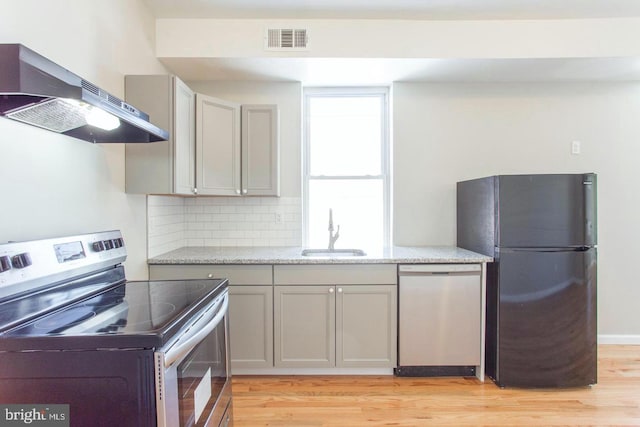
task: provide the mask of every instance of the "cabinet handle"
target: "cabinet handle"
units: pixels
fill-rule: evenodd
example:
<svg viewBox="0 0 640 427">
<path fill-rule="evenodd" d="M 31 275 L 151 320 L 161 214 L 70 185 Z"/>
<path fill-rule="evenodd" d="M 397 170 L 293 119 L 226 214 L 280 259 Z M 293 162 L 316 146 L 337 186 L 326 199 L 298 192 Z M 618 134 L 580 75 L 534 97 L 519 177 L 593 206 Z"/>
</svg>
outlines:
<svg viewBox="0 0 640 427">
<path fill-rule="evenodd" d="M 243 189 L 242 193 L 243 191 L 243 194 L 247 194 L 248 190 L 247 189 Z"/>
<path fill-rule="evenodd" d="M 332 287 L 330 288 L 329 289 L 329 293 L 333 293 L 334 292 L 334 288 Z"/>
<path fill-rule="evenodd" d="M 213 277 L 213 274 L 211 273 L 209 273 L 207 277 L 210 279 L 214 278 Z"/>
<path fill-rule="evenodd" d="M 198 194 L 198 189 L 194 187 L 192 190 L 193 194 Z"/>
<path fill-rule="evenodd" d="M 235 191 L 237 195 L 238 193 L 238 195 L 242 193 L 241 192 L 240 189 L 236 189 Z"/>
<path fill-rule="evenodd" d="M 343 291 L 343 289 L 342 288 L 338 288 L 337 291 L 338 293 L 342 293 Z"/>
</svg>

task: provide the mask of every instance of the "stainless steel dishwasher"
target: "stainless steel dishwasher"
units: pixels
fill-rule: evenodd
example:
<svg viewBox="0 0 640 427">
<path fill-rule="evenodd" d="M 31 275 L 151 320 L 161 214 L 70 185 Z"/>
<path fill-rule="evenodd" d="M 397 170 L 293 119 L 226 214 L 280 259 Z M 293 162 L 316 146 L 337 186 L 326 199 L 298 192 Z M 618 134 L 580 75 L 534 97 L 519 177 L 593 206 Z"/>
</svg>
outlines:
<svg viewBox="0 0 640 427">
<path fill-rule="evenodd" d="M 399 266 L 399 348 L 398 367 L 394 372 L 399 376 L 475 375 L 476 368 L 481 362 L 482 329 L 481 266 L 477 264 L 413 264 Z"/>
</svg>

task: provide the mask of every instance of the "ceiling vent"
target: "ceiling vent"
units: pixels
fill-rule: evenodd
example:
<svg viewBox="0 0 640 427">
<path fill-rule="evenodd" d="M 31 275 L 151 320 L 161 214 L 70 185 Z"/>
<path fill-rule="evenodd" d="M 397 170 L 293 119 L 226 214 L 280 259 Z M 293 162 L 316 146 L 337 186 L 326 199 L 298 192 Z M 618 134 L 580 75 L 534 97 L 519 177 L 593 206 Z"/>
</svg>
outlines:
<svg viewBox="0 0 640 427">
<path fill-rule="evenodd" d="M 308 35 L 306 29 L 267 29 L 266 40 L 265 38 L 266 44 L 265 48 L 268 50 L 286 51 L 303 50 L 308 50 Z"/>
</svg>

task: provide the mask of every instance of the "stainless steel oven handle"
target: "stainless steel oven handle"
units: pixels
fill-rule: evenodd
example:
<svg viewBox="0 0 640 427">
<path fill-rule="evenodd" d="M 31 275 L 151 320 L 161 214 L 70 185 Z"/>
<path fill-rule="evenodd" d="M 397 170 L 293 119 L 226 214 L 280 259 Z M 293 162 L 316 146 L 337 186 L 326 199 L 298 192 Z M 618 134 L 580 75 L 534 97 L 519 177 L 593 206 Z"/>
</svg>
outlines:
<svg viewBox="0 0 640 427">
<path fill-rule="evenodd" d="M 165 352 L 164 359 L 165 370 L 187 354 L 201 341 L 216 328 L 227 312 L 228 308 L 228 293 L 225 293 L 221 304 L 217 311 L 213 306 L 206 312 L 192 325 L 186 335 L 179 338 L 169 350 Z"/>
</svg>

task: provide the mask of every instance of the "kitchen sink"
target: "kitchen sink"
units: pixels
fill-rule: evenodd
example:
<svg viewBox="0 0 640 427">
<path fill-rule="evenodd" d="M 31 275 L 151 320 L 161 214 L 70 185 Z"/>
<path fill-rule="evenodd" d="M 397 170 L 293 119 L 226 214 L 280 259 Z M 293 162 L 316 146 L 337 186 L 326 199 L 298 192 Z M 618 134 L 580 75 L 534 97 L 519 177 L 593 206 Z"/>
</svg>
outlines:
<svg viewBox="0 0 640 427">
<path fill-rule="evenodd" d="M 301 255 L 304 256 L 366 256 L 366 254 L 363 250 L 359 249 L 303 249 Z"/>
</svg>

